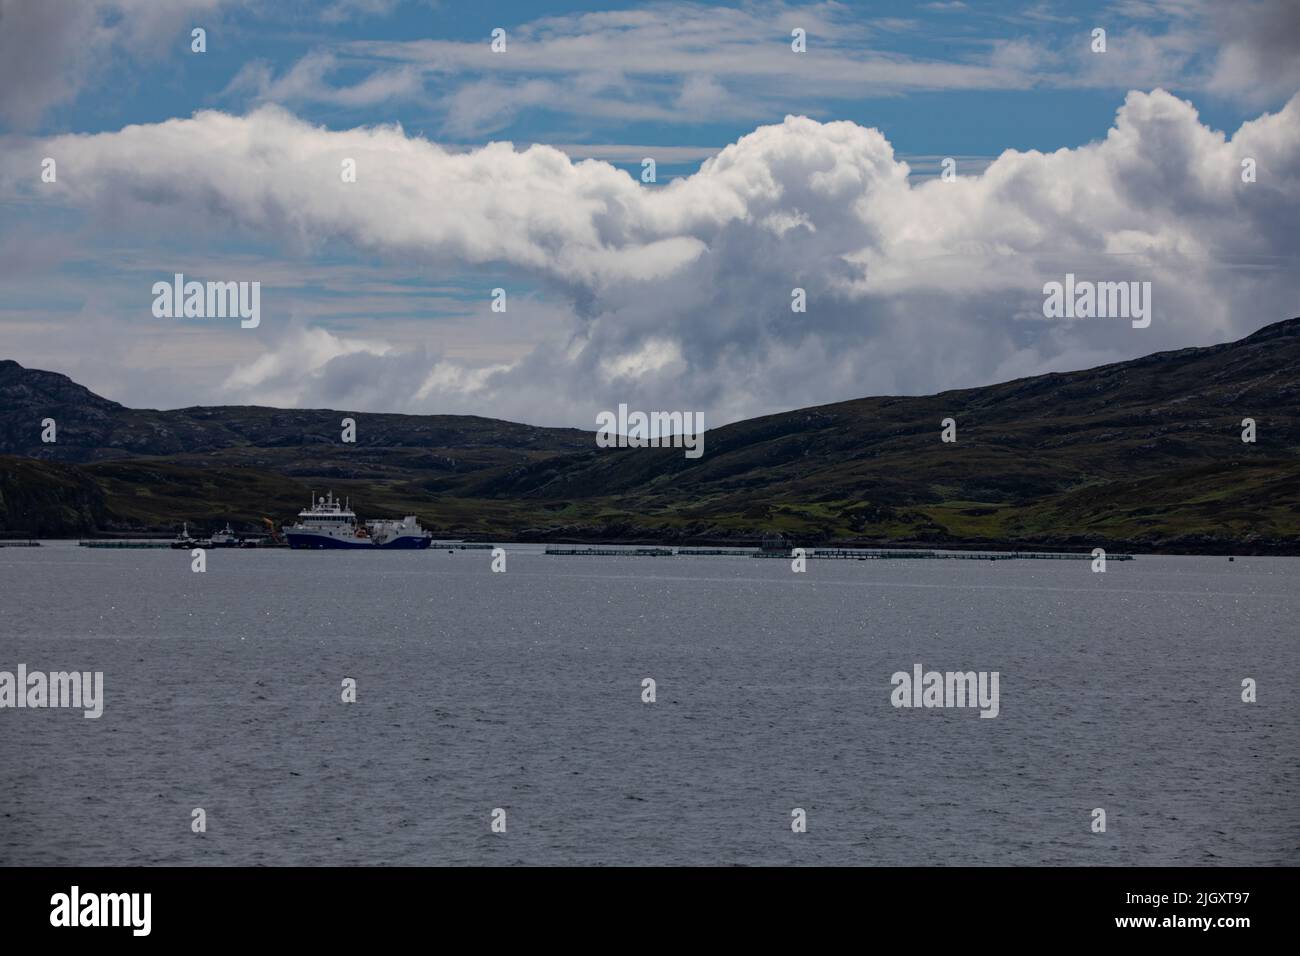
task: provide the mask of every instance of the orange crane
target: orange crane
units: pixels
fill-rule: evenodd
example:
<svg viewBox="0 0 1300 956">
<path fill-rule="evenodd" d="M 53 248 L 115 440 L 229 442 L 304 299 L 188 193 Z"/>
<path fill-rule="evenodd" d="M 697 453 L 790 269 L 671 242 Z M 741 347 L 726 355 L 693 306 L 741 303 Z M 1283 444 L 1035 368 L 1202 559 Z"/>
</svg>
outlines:
<svg viewBox="0 0 1300 956">
<path fill-rule="evenodd" d="M 282 544 L 283 541 L 280 535 L 276 530 L 274 522 L 269 517 L 263 516 L 262 520 L 267 527 L 272 541 L 277 544 Z"/>
</svg>

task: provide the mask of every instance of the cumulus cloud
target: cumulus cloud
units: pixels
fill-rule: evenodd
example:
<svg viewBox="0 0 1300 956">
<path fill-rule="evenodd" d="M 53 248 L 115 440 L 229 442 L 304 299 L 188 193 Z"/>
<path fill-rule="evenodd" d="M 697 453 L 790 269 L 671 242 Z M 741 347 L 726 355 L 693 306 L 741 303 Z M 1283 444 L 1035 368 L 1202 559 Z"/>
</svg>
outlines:
<svg viewBox="0 0 1300 956">
<path fill-rule="evenodd" d="M 1159 90 L 1128 95 L 1105 139 L 1074 149 L 1004 153 L 980 173 L 916 182 L 881 132 L 848 122 L 821 123 L 798 115 L 756 130 L 666 186 L 648 187 L 603 161 L 573 161 L 557 148 L 496 143 L 454 152 L 390 126 L 329 131 L 271 107 L 241 117 L 215 112 L 97 135 L 56 137 L 15 147 L 0 174 L 0 196 L 32 198 L 41 187 L 28 172 L 44 154 L 59 157 L 59 183 L 39 196 L 81 210 L 90 225 L 163 240 L 174 231 L 227 242 L 232 233 L 275 243 L 308 261 L 321 247 L 345 247 L 415 270 L 491 269 L 569 311 L 510 361 L 457 359 L 440 349 L 392 348 L 381 328 L 351 338 L 313 333 L 275 339 L 277 318 L 263 313 L 271 354 L 226 384 L 326 405 L 331 394 L 404 408 L 474 412 L 550 424 L 591 424 L 595 411 L 625 401 L 645 407 L 705 410 L 709 425 L 786 408 L 871 394 L 934 391 L 1232 338 L 1300 311 L 1294 259 L 1300 210 L 1300 96 L 1227 136 L 1204 125 L 1191 104 Z M 1045 320 L 1042 285 L 1068 273 L 1098 281 L 1152 281 L 1156 313 L 1150 328 L 1137 330 L 1124 320 Z M 340 182 L 340 161 L 356 159 L 358 182 Z M 807 313 L 791 312 L 791 290 L 806 290 Z M 1254 159 L 1258 182 L 1242 183 L 1241 162 Z M 527 324 L 528 308 L 499 317 Z M 365 392 L 363 382 L 383 382 L 384 393 Z"/>
</svg>

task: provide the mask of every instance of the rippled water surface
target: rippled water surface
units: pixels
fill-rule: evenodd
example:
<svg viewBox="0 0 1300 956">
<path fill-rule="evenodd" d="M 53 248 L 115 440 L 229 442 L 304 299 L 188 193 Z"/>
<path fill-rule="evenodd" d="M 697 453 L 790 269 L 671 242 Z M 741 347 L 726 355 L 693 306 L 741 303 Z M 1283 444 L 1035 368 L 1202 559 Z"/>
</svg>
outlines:
<svg viewBox="0 0 1300 956">
<path fill-rule="evenodd" d="M 191 573 L 188 552 L 86 549 L 55 542 L 38 549 L 0 549 L 0 670 L 102 670 L 107 701 L 98 721 L 69 710 L 0 709 L 0 864 L 558 864 L 1300 864 L 1300 559 L 1140 558 L 1093 575 L 1086 561 L 809 561 L 807 574 L 792 574 L 788 560 L 544 556 L 527 547 L 511 551 L 506 574 L 490 573 L 488 553 L 209 551 L 207 573 Z M 890 706 L 890 675 L 919 663 L 930 669 L 999 671 L 1000 716 L 982 720 L 975 710 L 906 710 Z M 807 810 L 807 833 L 790 831 L 793 807 Z M 191 833 L 191 810 L 205 808 L 208 832 Z M 1258 681 L 1258 703 L 1241 702 L 1241 681 Z M 357 703 L 339 700 L 344 677 L 357 680 Z M 489 831 L 494 807 L 506 809 L 507 833 Z M 1094 807 L 1107 810 L 1107 832 L 1090 832 Z M 657 681 L 657 702 L 641 702 L 644 677 Z"/>
</svg>

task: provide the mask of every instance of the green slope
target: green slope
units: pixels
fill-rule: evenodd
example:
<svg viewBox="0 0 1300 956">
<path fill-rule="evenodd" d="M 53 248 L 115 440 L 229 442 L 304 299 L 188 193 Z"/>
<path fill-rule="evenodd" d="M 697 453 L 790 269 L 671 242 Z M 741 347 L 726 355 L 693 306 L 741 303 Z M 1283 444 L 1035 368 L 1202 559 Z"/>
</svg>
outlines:
<svg viewBox="0 0 1300 956">
<path fill-rule="evenodd" d="M 737 542 L 780 530 L 804 542 L 1114 548 L 1175 551 L 1300 553 L 1300 318 L 1274 324 L 1237 343 L 1166 353 L 1087 370 L 919 397 L 869 398 L 772 415 L 710 430 L 702 459 L 686 459 L 681 449 L 596 449 L 592 434 L 456 416 L 359 415 L 359 442 L 348 446 L 338 441 L 338 411 L 217 408 L 136 412 L 93 395 L 63 377 L 0 362 L 0 451 L 35 457 L 56 454 L 54 446 L 33 445 L 29 426 L 54 406 L 76 427 L 60 430 L 58 480 L 99 490 L 101 507 L 50 505 L 64 516 L 52 523 L 78 531 L 170 530 L 182 521 L 255 529 L 263 516 L 289 519 L 316 489 L 349 495 L 363 516 L 413 513 L 441 534 L 516 539 Z M 47 477 L 9 463 L 8 495 Z M 11 509 L 0 516 L 10 533 L 34 525 Z M 940 442 L 940 421 L 957 421 L 957 443 Z M 1257 442 L 1241 442 L 1241 422 L 1255 419 Z"/>
</svg>

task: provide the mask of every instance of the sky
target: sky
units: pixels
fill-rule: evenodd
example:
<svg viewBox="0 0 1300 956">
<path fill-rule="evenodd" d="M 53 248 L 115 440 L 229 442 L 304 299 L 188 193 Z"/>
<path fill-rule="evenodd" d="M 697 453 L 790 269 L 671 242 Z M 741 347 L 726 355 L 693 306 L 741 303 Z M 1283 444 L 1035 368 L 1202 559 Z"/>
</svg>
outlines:
<svg viewBox="0 0 1300 956">
<path fill-rule="evenodd" d="M 592 429 L 600 411 L 618 408 L 703 412 L 707 427 L 793 408 L 880 394 L 925 394 L 1233 340 L 1300 311 L 1300 1 L 1117 0 L 1113 2 L 512 3 L 417 0 L 0 0 L 0 357 L 67 374 L 101 394 L 136 408 L 246 403 L 382 412 L 471 414 Z M 194 282 L 259 282 L 260 322 L 156 315 L 154 285 L 179 273 Z M 1151 323 L 1044 315 L 1045 283 L 1077 281 L 1150 283 Z"/>
</svg>

